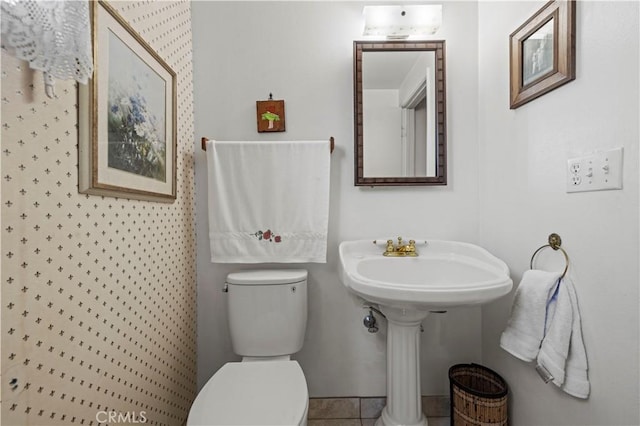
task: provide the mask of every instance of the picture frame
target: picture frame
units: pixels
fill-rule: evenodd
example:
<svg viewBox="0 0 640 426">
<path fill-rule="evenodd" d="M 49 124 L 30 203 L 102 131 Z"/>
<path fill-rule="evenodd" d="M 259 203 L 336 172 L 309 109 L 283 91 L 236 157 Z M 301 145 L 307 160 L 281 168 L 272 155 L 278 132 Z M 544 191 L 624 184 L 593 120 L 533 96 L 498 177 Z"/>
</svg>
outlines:
<svg viewBox="0 0 640 426">
<path fill-rule="evenodd" d="M 106 0 L 91 1 L 91 9 L 94 74 L 87 85 L 79 85 L 78 97 L 79 117 L 79 193 L 165 202 L 172 202 L 176 199 L 177 135 L 177 106 L 176 73 L 124 19 Z"/>
<path fill-rule="evenodd" d="M 515 109 L 575 79 L 576 57 L 575 49 L 576 11 L 576 0 L 551 0 L 546 4 L 510 35 L 510 108 Z"/>
<path fill-rule="evenodd" d="M 271 99 L 264 101 L 256 101 L 257 119 L 257 130 L 259 133 L 268 132 L 282 132 L 286 131 L 285 118 L 285 105 L 284 100 L 276 100 Z"/>
</svg>

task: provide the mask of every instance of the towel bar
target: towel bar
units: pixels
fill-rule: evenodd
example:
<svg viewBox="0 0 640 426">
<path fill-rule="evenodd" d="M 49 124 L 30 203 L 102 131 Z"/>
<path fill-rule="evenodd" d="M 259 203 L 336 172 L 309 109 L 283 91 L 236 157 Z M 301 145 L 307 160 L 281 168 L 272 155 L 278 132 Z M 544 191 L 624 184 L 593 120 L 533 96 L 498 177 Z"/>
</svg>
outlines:
<svg viewBox="0 0 640 426">
<path fill-rule="evenodd" d="M 561 246 L 562 241 L 559 235 L 555 233 L 551 233 L 548 238 L 548 244 L 542 246 L 537 249 L 533 254 L 530 261 L 530 268 L 533 269 L 534 260 L 536 256 L 539 252 L 545 248 L 549 247 L 556 251 L 559 250 L 564 254 L 566 264 L 563 272 L 560 278 L 564 278 L 567 272 L 569 265 L 569 258 L 567 253 Z"/>
<path fill-rule="evenodd" d="M 330 145 L 330 153 L 333 153 L 335 146 L 335 144 L 334 137 L 330 137 L 329 141 Z M 201 140 L 201 144 L 202 150 L 206 151 L 206 144 L 209 139 L 205 137 L 202 137 Z"/>
</svg>

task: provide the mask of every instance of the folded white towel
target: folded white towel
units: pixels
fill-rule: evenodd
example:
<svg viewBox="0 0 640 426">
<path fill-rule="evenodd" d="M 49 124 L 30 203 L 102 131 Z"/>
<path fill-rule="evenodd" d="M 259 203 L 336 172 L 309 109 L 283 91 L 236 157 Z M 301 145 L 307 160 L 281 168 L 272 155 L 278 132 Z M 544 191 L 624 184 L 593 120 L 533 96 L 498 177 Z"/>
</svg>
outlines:
<svg viewBox="0 0 640 426">
<path fill-rule="evenodd" d="M 559 284 L 557 299 L 551 300 L 549 306 L 548 329 L 544 338 L 537 358 L 538 368 L 550 374 L 550 378 L 553 383 L 567 393 L 578 398 L 588 398 L 590 391 L 590 384 L 588 378 L 588 366 L 586 352 L 582 336 L 581 325 L 581 320 L 575 287 L 570 279 L 564 277 Z"/>
<path fill-rule="evenodd" d="M 207 147 L 209 200 L 209 231 L 212 262 L 226 263 L 305 262 L 326 262 L 329 204 L 330 152 L 328 141 L 294 141 L 290 142 L 250 141 L 216 142 L 209 140 Z"/>
<path fill-rule="evenodd" d="M 545 319 L 547 302 L 553 293 L 555 289 L 561 274 L 557 272 L 550 272 L 539 270 L 529 270 L 524 273 L 521 281 L 516 291 L 509 322 L 500 339 L 500 346 L 514 356 L 525 361 L 531 361 L 536 358 L 545 332 Z"/>
</svg>

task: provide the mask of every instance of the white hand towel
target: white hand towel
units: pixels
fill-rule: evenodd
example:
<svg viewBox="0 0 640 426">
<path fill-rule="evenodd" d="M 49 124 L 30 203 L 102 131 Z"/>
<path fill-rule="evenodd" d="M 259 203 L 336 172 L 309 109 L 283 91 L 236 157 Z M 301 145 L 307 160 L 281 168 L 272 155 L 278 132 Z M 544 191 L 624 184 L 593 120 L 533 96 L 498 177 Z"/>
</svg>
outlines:
<svg viewBox="0 0 640 426">
<path fill-rule="evenodd" d="M 545 323 L 546 305 L 554 290 L 561 274 L 557 272 L 550 272 L 539 270 L 527 270 L 524 275 L 516 291 L 510 319 L 500 339 L 500 346 L 514 356 L 525 361 L 531 361 L 536 358 L 545 332 Z"/>
<path fill-rule="evenodd" d="M 209 229 L 212 262 L 224 263 L 307 262 L 326 262 L 329 202 L 330 150 L 328 141 L 304 141 L 282 142 L 257 141 L 253 142 L 223 142 L 210 140 L 207 144 Z"/>
<path fill-rule="evenodd" d="M 588 378 L 588 366 L 586 352 L 582 336 L 581 325 L 581 320 L 575 287 L 570 279 L 564 278 L 560 284 L 557 300 L 551 302 L 556 306 L 549 306 L 555 311 L 548 325 L 548 330 L 542 342 L 537 360 L 538 366 L 550 374 L 553 383 L 567 393 L 578 398 L 588 398 L 590 391 L 590 384 Z"/>
</svg>

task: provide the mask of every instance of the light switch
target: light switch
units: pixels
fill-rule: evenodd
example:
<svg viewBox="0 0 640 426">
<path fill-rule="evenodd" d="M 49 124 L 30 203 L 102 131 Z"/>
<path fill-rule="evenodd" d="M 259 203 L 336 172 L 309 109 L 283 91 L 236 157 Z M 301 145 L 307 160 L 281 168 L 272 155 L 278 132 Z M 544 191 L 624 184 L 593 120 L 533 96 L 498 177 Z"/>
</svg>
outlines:
<svg viewBox="0 0 640 426">
<path fill-rule="evenodd" d="M 623 148 L 621 147 L 606 151 L 600 151 L 584 156 L 569 159 L 567 163 L 567 173 L 566 190 L 568 193 L 577 192 L 622 189 L 622 180 Z"/>
</svg>

